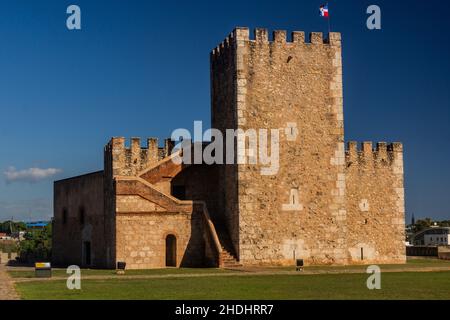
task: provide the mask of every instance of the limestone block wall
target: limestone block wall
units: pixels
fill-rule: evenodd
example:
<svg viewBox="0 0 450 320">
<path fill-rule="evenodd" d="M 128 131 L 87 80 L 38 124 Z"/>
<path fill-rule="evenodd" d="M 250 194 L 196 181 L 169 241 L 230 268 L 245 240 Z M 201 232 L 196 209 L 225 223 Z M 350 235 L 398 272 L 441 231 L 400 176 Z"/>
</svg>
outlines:
<svg viewBox="0 0 450 320">
<path fill-rule="evenodd" d="M 106 145 L 104 150 L 105 156 L 105 167 L 111 166 L 113 176 L 134 176 L 149 166 L 156 163 L 163 158 L 169 156 L 173 147 L 173 143 L 168 139 L 165 140 L 164 148 L 159 147 L 157 138 L 148 138 L 145 147 L 141 146 L 141 142 L 140 138 L 131 138 L 129 147 L 125 146 L 126 139 L 122 137 L 115 137 Z"/>
<path fill-rule="evenodd" d="M 248 28 L 236 28 L 211 54 L 211 96 L 212 126 L 226 133 L 228 129 L 276 131 L 276 135 L 268 139 L 268 146 L 275 138 L 279 143 L 279 167 L 272 172 L 264 170 L 268 165 L 260 163 L 262 152 L 270 154 L 278 150 L 261 150 L 261 140 L 258 136 L 256 146 L 251 146 L 249 136 L 241 138 L 247 149 L 245 154 L 237 154 L 237 138 L 233 150 L 225 150 L 225 155 L 233 153 L 232 164 L 213 166 L 201 165 L 187 166 L 174 164 L 168 157 L 174 145 L 168 139 L 162 149 L 155 138 L 149 138 L 145 147 L 138 138 L 132 138 L 128 147 L 124 138 L 113 138 L 104 148 L 104 171 L 55 182 L 54 263 L 83 265 L 82 243 L 89 240 L 92 245 L 92 265 L 113 268 L 117 261 L 126 261 L 129 269 L 159 268 L 165 266 L 165 238 L 170 234 L 177 238 L 177 266 L 198 266 L 216 263 L 220 250 L 216 235 L 213 242 L 205 231 L 204 211 L 197 208 L 195 202 L 178 200 L 170 195 L 172 186 L 185 186 L 186 199 L 204 201 L 214 223 L 225 224 L 226 228 L 219 228 L 222 234 L 227 228 L 238 259 L 245 265 L 278 264 L 292 264 L 301 257 L 308 264 L 385 263 L 401 263 L 405 261 L 404 246 L 404 211 L 403 148 L 399 143 L 389 144 L 379 143 L 374 151 L 371 143 L 364 143 L 360 151 L 352 141 L 345 152 L 344 140 L 341 37 L 339 33 L 312 33 L 306 38 L 304 32 L 293 32 L 288 40 L 286 31 L 275 31 L 270 39 L 267 29 L 256 29 L 252 37 Z M 235 164 L 243 156 L 247 163 Z"/>
<path fill-rule="evenodd" d="M 0 264 L 7 264 L 11 261 L 15 261 L 17 257 L 18 256 L 16 252 L 4 252 L 0 251 Z"/>
<path fill-rule="evenodd" d="M 379 142 L 374 150 L 371 142 L 363 142 L 359 151 L 356 142 L 349 142 L 346 155 L 347 203 L 348 234 L 347 238 L 349 259 L 351 263 L 405 263 L 406 259 L 405 244 L 405 218 L 403 172 L 403 148 L 400 143 L 388 144 Z"/>
<path fill-rule="evenodd" d="M 197 206 L 193 201 L 180 201 L 160 191 L 153 185 L 140 178 L 128 177 L 116 177 L 115 198 L 115 236 L 116 262 L 123 261 L 127 263 L 127 268 L 133 269 L 162 268 L 166 266 L 166 236 L 171 235 L 176 236 L 177 248 L 177 266 L 203 266 L 205 251 L 204 233 L 203 206 Z"/>
<path fill-rule="evenodd" d="M 213 117 L 219 124 L 219 118 L 231 119 L 231 125 L 243 129 L 280 129 L 280 169 L 275 175 L 261 175 L 261 165 L 240 165 L 236 167 L 238 180 L 236 192 L 237 200 L 238 229 L 234 228 L 231 234 L 238 233 L 238 249 L 240 261 L 245 264 L 292 264 L 295 257 L 304 259 L 309 263 L 346 263 L 346 240 L 345 177 L 344 173 L 345 157 L 343 129 L 341 47 L 340 34 L 332 33 L 326 41 L 320 33 L 312 33 L 307 43 L 303 32 L 293 32 L 291 41 L 287 40 L 285 31 L 275 31 L 271 40 L 266 29 L 256 29 L 252 40 L 247 28 L 237 28 L 225 41 L 234 52 L 235 59 L 217 60 L 227 65 L 216 66 L 216 72 L 226 72 L 232 63 L 233 89 L 222 88 L 227 94 L 235 97 L 235 101 L 212 109 L 217 112 Z M 288 126 L 298 129 L 297 136 L 294 140 L 284 132 Z M 227 197 L 227 206 L 233 206 L 236 197 Z M 298 199 L 299 203 L 291 206 L 291 195 Z M 223 45 L 212 53 L 221 56 Z M 258 154 L 258 150 L 254 150 L 253 154 Z"/>
<path fill-rule="evenodd" d="M 113 244 L 109 240 L 111 231 L 106 226 L 105 222 L 104 197 L 104 171 L 89 174 L 60 181 L 54 182 L 54 215 L 52 260 L 55 265 L 69 265 L 73 264 L 83 266 L 83 242 L 87 241 L 91 243 L 91 261 L 93 266 L 100 267 L 108 267 L 109 261 Z"/>
<path fill-rule="evenodd" d="M 126 143 L 126 139 L 122 137 L 116 137 L 111 139 L 104 149 L 104 166 L 105 178 L 104 189 L 105 199 L 104 203 L 105 207 L 105 229 L 111 231 L 105 235 L 107 243 L 116 243 L 116 191 L 115 178 L 118 176 L 135 176 L 140 172 L 153 165 L 165 157 L 169 155 L 173 147 L 173 143 L 166 138 L 163 148 L 159 147 L 158 139 L 154 138 L 148 138 L 145 146 L 142 146 L 140 138 L 132 138 L 127 148 Z M 108 255 L 108 268 L 115 268 L 117 259 L 115 250 L 117 246 L 113 245 Z M 168 183 L 163 183 L 159 188 L 167 191 Z"/>
<path fill-rule="evenodd" d="M 237 56 L 238 42 L 235 40 L 247 31 L 236 29 L 233 33 L 228 36 L 220 45 L 211 52 L 210 57 L 211 83 L 211 119 L 212 127 L 218 129 L 223 133 L 228 129 L 237 129 L 237 101 L 243 97 L 237 95 L 237 73 L 236 66 L 243 63 L 242 59 Z M 225 164 L 218 167 L 218 182 L 217 186 L 218 194 L 218 208 L 214 215 L 219 216 L 225 223 L 228 230 L 234 246 L 235 252 L 239 253 L 239 235 L 238 188 L 238 176 L 237 165 L 233 164 Z M 233 163 L 236 163 L 236 153 Z M 244 45 L 240 41 L 239 46 Z M 228 152 L 225 147 L 225 154 Z"/>
<path fill-rule="evenodd" d="M 117 261 L 126 261 L 128 269 L 139 269 L 162 268 L 166 267 L 166 236 L 173 235 L 176 237 L 177 267 L 194 267 L 203 266 L 205 250 L 205 245 L 203 237 L 203 221 L 200 214 L 178 213 L 156 211 L 150 212 L 146 206 L 140 207 L 135 207 L 133 212 L 126 212 L 122 210 L 127 210 L 127 204 L 121 204 L 127 200 L 123 198 L 118 199 L 118 211 L 116 215 L 116 222 L 117 230 L 116 239 Z M 142 209 L 142 212 L 136 212 Z"/>
</svg>

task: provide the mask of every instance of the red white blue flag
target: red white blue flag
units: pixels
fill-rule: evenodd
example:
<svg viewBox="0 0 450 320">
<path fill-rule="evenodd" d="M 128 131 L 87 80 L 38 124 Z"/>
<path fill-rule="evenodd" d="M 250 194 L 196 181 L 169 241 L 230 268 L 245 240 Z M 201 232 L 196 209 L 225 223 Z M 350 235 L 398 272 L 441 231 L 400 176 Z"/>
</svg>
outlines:
<svg viewBox="0 0 450 320">
<path fill-rule="evenodd" d="M 319 9 L 320 11 L 320 16 L 323 17 L 329 17 L 328 6 L 328 2 L 327 4 L 321 5 Z"/>
</svg>

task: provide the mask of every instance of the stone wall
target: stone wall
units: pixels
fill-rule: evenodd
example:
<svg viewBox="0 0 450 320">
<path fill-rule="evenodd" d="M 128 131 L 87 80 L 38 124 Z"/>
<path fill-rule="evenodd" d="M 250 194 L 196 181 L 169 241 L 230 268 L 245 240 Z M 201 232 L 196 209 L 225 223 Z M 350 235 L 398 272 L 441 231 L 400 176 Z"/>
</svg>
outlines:
<svg viewBox="0 0 450 320">
<path fill-rule="evenodd" d="M 450 260 L 450 246 L 439 246 L 438 249 L 438 258 L 444 260 Z"/>
<path fill-rule="evenodd" d="M 239 165 L 238 169 L 239 255 L 240 261 L 245 264 L 292 264 L 294 256 L 303 258 L 312 263 L 342 263 L 346 262 L 345 239 L 345 208 L 344 147 L 342 107 L 342 80 L 340 34 L 332 33 L 330 42 L 324 43 L 321 33 L 312 33 L 310 43 L 306 43 L 302 32 L 293 33 L 291 42 L 287 43 L 285 31 L 275 32 L 273 41 L 269 41 L 267 29 L 256 29 L 254 39 L 250 39 L 249 30 L 245 28 L 238 28 L 227 38 L 236 52 L 236 62 L 231 60 L 224 63 L 234 63 L 232 75 L 236 75 L 234 85 L 236 92 L 228 90 L 227 95 L 235 94 L 236 99 L 233 107 L 235 126 L 242 129 L 277 129 L 291 127 L 297 131 L 295 140 L 283 130 L 280 136 L 280 169 L 276 175 L 261 175 L 261 165 Z M 289 207 L 291 193 L 299 194 L 300 203 Z M 225 111 L 218 109 L 215 119 L 223 116 Z M 232 207 L 233 198 L 227 198 Z"/>
<path fill-rule="evenodd" d="M 261 150 L 249 143 L 248 136 L 230 136 L 234 143 L 233 150 L 225 150 L 225 155 L 232 153 L 232 159 L 224 158 L 225 165 L 181 165 L 173 163 L 169 156 L 174 144 L 167 139 L 162 149 L 155 138 L 148 139 L 145 147 L 138 138 L 132 138 L 128 147 L 124 138 L 113 138 L 104 149 L 104 171 L 55 182 L 54 262 L 60 264 L 83 264 L 82 241 L 91 241 L 93 265 L 113 268 L 117 261 L 125 261 L 130 269 L 165 267 L 165 240 L 169 234 L 177 238 L 177 266 L 213 265 L 222 259 L 220 247 L 232 247 L 243 265 L 275 264 L 294 264 L 295 259 L 303 258 L 307 264 L 404 263 L 404 216 L 403 149 L 401 144 L 378 144 L 375 151 L 370 143 L 364 143 L 360 152 L 352 142 L 346 153 L 344 143 L 341 37 L 339 33 L 331 33 L 324 39 L 322 33 L 311 33 L 307 40 L 303 32 L 294 32 L 288 41 L 286 31 L 275 31 L 271 40 L 266 29 L 256 29 L 253 38 L 247 28 L 237 28 L 211 54 L 211 81 L 212 125 L 226 135 L 226 130 L 277 130 L 276 135 L 269 138 L 268 145 L 275 139 L 279 142 L 279 167 L 268 173 L 265 165 L 248 162 L 261 160 Z M 170 195 L 173 187 L 185 186 L 185 198 L 194 201 L 181 201 Z M 204 208 L 204 202 L 216 227 L 207 219 L 211 235 L 205 232 Z M 246 154 L 237 154 L 237 142 L 245 142 Z M 80 218 L 81 210 L 85 213 L 84 224 Z M 246 164 L 235 164 L 244 157 Z M 270 154 L 278 150 L 263 150 Z"/>
<path fill-rule="evenodd" d="M 106 267 L 110 265 L 110 261 L 108 261 L 113 244 L 108 241 L 111 230 L 105 229 L 104 190 L 104 172 L 103 171 L 54 182 L 54 213 L 53 236 L 52 262 L 56 265 L 74 265 L 84 266 L 83 255 L 83 242 L 87 241 L 91 243 L 91 265 L 98 267 Z"/>
<path fill-rule="evenodd" d="M 211 52 L 210 59 L 211 81 L 211 119 L 212 127 L 219 130 L 223 133 L 228 129 L 237 129 L 237 114 L 236 105 L 238 100 L 237 91 L 236 65 L 244 62 L 241 60 L 237 61 L 237 45 L 236 38 L 241 32 L 238 28 L 216 48 Z M 238 189 L 238 176 L 237 165 L 233 164 L 225 164 L 218 167 L 218 181 L 217 185 L 218 195 L 218 209 L 215 215 L 224 222 L 228 231 L 234 247 L 235 252 L 239 253 L 239 234 Z M 236 154 L 233 159 L 233 163 L 236 163 Z M 225 147 L 225 154 L 228 152 Z"/>
<path fill-rule="evenodd" d="M 15 261 L 17 257 L 17 253 L 15 252 L 4 252 L 0 251 L 0 264 L 7 264 L 11 261 Z"/>
<path fill-rule="evenodd" d="M 114 137 L 105 147 L 105 158 L 112 166 L 112 176 L 136 176 L 139 172 L 156 163 L 171 154 L 173 143 L 168 139 L 166 139 L 162 148 L 159 147 L 157 138 L 148 138 L 145 146 L 142 146 L 140 138 L 131 138 L 129 146 L 126 146 L 126 139 L 122 137 Z"/>
<path fill-rule="evenodd" d="M 266 29 L 256 29 L 252 38 L 247 28 L 237 28 L 211 53 L 212 83 L 212 125 L 225 133 L 226 129 L 259 130 L 279 129 L 280 167 L 276 174 L 264 173 L 260 164 L 248 164 L 252 160 L 258 162 L 259 152 L 245 140 L 247 164 L 222 166 L 219 178 L 225 217 L 241 264 L 293 264 L 295 258 L 304 258 L 308 264 L 337 264 L 360 263 L 361 251 L 372 262 L 404 262 L 403 226 L 404 222 L 403 153 L 398 145 L 389 153 L 392 157 L 389 168 L 359 175 L 350 170 L 347 177 L 344 132 L 341 37 L 340 33 L 330 33 L 325 39 L 321 33 L 311 33 L 306 40 L 304 32 L 293 32 L 288 41 L 286 31 L 275 31 L 271 40 Z M 355 205 L 356 198 L 368 200 L 374 207 L 374 214 L 389 212 L 375 219 L 371 214 L 372 223 L 376 221 L 386 227 L 383 232 L 372 224 L 361 228 L 359 212 Z M 378 185 L 386 185 L 386 179 L 393 184 L 383 190 Z M 368 195 L 356 194 L 367 189 Z M 352 193 L 347 200 L 349 184 Z"/>
<path fill-rule="evenodd" d="M 142 179 L 133 177 L 117 177 L 115 190 L 116 194 L 115 213 L 115 219 L 116 229 L 115 233 L 116 251 L 116 261 L 123 261 L 127 263 L 127 268 L 133 269 L 162 268 L 166 266 L 165 259 L 166 255 L 165 244 L 167 235 L 175 235 L 177 244 L 177 266 L 203 266 L 205 253 L 204 230 L 204 222 L 202 214 L 203 204 L 199 205 L 192 201 L 181 201 L 159 190 L 153 185 Z"/>
<path fill-rule="evenodd" d="M 357 142 L 350 142 L 346 154 L 347 208 L 348 229 L 347 240 L 351 263 L 406 263 L 405 233 L 403 173 L 403 150 L 402 145 L 397 143 L 388 145 L 384 143 L 378 143 L 374 151 L 371 142 L 362 143 L 361 150 L 357 150 Z"/>
<path fill-rule="evenodd" d="M 148 209 L 148 205 L 134 207 L 132 212 L 124 212 L 130 208 L 126 202 L 130 200 L 125 197 L 119 197 L 117 206 L 118 210 L 116 217 L 117 232 L 116 236 L 117 242 L 117 261 L 125 261 L 127 264 L 127 269 L 139 269 L 162 268 L 166 267 L 166 236 L 173 235 L 176 237 L 177 267 L 194 267 L 203 266 L 205 250 L 205 245 L 203 237 L 203 221 L 200 213 L 189 214 L 189 213 L 155 211 L 153 212 Z"/>
</svg>

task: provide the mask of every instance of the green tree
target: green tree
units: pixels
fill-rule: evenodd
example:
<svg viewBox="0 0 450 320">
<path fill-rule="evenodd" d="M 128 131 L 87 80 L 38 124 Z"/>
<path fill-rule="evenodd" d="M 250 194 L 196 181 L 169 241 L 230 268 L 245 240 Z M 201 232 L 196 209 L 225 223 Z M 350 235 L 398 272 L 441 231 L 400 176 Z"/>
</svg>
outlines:
<svg viewBox="0 0 450 320">
<path fill-rule="evenodd" d="M 430 218 L 424 218 L 426 219 L 421 219 L 416 221 L 414 225 L 412 227 L 413 232 L 416 233 L 431 227 L 433 223 L 432 219 Z"/>
<path fill-rule="evenodd" d="M 32 229 L 27 231 L 24 236 L 25 240 L 21 241 L 19 245 L 19 252 L 21 259 L 26 261 L 31 262 L 38 260 L 50 260 L 51 256 L 52 242 L 52 224 L 51 224 L 41 229 Z"/>
<path fill-rule="evenodd" d="M 1 232 L 9 234 L 12 232 L 23 231 L 27 230 L 26 225 L 24 222 L 14 222 L 9 220 L 0 223 L 0 232 Z"/>
<path fill-rule="evenodd" d="M 431 227 L 436 223 L 437 226 L 442 227 L 450 227 L 450 220 L 436 221 L 434 221 L 430 218 L 427 218 L 423 219 L 417 220 L 415 224 L 411 226 L 411 230 L 415 233 L 422 231 Z"/>
</svg>

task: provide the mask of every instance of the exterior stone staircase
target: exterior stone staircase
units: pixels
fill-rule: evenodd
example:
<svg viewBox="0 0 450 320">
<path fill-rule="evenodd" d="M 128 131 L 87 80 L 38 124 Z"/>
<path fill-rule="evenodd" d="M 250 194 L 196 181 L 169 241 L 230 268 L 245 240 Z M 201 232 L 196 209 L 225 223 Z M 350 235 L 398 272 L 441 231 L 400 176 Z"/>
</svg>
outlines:
<svg viewBox="0 0 450 320">
<path fill-rule="evenodd" d="M 146 199 L 166 208 L 171 208 L 175 211 L 192 211 L 189 204 L 193 201 L 182 201 L 164 193 L 154 188 L 154 184 L 167 177 L 174 177 L 187 166 L 179 164 L 175 164 L 172 160 L 173 157 L 182 155 L 178 152 L 162 159 L 157 163 L 155 163 L 138 173 L 136 177 L 115 177 L 119 182 L 117 185 L 117 194 L 129 194 L 132 188 L 132 194 L 137 194 Z M 218 249 L 220 243 L 221 250 L 220 255 L 221 267 L 226 268 L 235 268 L 244 266 L 238 261 L 228 230 L 224 221 L 211 221 L 208 212 L 207 217 L 212 225 L 212 227 L 217 235 L 218 240 L 216 244 Z M 140 189 L 135 185 L 139 183 Z M 207 212 L 206 204 L 204 209 Z"/>
<path fill-rule="evenodd" d="M 231 268 L 242 267 L 243 265 L 238 262 L 238 261 L 233 254 L 231 254 L 228 250 L 223 247 L 222 248 L 221 258 L 222 260 L 224 269 L 225 268 Z"/>
<path fill-rule="evenodd" d="M 214 223 L 216 230 L 221 246 L 222 250 L 221 255 L 221 259 L 223 263 L 223 268 L 229 268 L 242 267 L 242 264 L 240 264 L 235 253 L 229 233 L 223 222 L 216 222 Z"/>
</svg>

